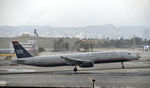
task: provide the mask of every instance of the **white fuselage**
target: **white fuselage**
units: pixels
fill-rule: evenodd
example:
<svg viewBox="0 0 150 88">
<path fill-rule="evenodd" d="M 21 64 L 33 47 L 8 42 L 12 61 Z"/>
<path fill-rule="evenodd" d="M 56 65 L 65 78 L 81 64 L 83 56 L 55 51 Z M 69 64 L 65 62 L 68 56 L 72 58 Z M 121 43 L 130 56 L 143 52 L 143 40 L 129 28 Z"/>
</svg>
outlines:
<svg viewBox="0 0 150 88">
<path fill-rule="evenodd" d="M 125 61 L 138 60 L 138 57 L 134 54 L 130 53 L 126 51 L 112 51 L 110 52 L 91 52 L 83 53 L 67 54 L 54 55 L 46 56 L 38 56 L 26 58 L 20 58 L 16 60 L 11 61 L 17 63 L 22 64 L 23 64 L 35 66 L 56 66 L 69 65 L 69 63 L 67 63 L 63 58 L 62 60 L 61 56 L 65 57 L 78 59 L 88 61 L 94 61 L 94 63 L 98 63 L 113 62 L 118 62 Z"/>
</svg>

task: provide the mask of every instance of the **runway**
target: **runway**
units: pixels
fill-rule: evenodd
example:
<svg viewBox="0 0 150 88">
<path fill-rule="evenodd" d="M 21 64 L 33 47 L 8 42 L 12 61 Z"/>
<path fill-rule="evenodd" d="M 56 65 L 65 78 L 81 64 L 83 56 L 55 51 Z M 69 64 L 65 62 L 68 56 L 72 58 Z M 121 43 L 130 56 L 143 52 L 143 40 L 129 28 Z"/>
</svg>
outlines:
<svg viewBox="0 0 150 88">
<path fill-rule="evenodd" d="M 6 60 L 0 59 L 0 86 L 15 87 L 63 87 L 72 87 L 91 88 L 93 85 L 92 79 L 93 79 L 97 80 L 95 82 L 96 88 L 150 88 L 150 57 L 149 52 L 141 52 L 142 57 L 139 61 L 135 61 L 127 62 L 124 63 L 125 69 L 121 69 L 121 63 L 112 63 L 96 64 L 91 68 L 78 68 L 78 72 L 73 72 L 73 66 L 69 66 L 51 67 L 39 67 L 23 65 L 15 66 L 10 66 L 11 62 Z M 45 55 L 50 54 L 48 53 L 44 53 Z"/>
<path fill-rule="evenodd" d="M 100 88 L 149 88 L 150 86 L 150 62 L 137 62 L 131 61 L 133 62 L 126 62 L 123 64 L 127 67 L 124 69 L 121 68 L 121 64 L 119 63 L 96 64 L 95 67 L 89 68 L 79 68 L 79 71 L 75 73 L 75 72 L 72 71 L 73 67 L 72 66 L 52 67 L 38 67 L 22 65 L 16 66 L 1 66 L 0 69 L 0 81 L 7 81 L 7 85 L 6 86 L 25 87 L 71 87 L 83 87 L 88 88 L 92 87 L 92 79 L 95 79 L 95 85 Z"/>
</svg>

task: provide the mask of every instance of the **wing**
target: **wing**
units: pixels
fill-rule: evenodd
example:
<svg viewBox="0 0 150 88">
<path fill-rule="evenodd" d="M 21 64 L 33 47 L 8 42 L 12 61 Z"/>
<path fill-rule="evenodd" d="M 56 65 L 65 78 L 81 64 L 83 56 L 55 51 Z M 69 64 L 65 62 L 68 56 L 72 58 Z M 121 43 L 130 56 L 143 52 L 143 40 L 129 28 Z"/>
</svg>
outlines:
<svg viewBox="0 0 150 88">
<path fill-rule="evenodd" d="M 85 62 L 89 62 L 87 61 L 74 58 L 65 57 L 61 56 L 62 60 L 63 59 L 68 63 L 72 65 L 79 65 L 84 63 Z"/>
</svg>

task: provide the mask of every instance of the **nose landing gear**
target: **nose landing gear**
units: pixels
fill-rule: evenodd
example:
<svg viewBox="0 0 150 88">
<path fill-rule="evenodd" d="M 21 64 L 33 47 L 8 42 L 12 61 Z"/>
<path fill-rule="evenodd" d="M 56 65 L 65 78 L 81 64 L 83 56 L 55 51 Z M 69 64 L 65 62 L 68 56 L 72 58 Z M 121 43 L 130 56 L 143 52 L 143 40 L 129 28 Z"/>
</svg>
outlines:
<svg viewBox="0 0 150 88">
<path fill-rule="evenodd" d="M 123 64 L 123 60 L 121 63 L 123 70 L 125 67 Z"/>
<path fill-rule="evenodd" d="M 76 66 L 74 69 L 74 72 L 78 71 L 77 70 Z"/>
<path fill-rule="evenodd" d="M 74 70 L 73 68 L 74 72 L 77 72 L 77 66 L 76 64 Z"/>
</svg>

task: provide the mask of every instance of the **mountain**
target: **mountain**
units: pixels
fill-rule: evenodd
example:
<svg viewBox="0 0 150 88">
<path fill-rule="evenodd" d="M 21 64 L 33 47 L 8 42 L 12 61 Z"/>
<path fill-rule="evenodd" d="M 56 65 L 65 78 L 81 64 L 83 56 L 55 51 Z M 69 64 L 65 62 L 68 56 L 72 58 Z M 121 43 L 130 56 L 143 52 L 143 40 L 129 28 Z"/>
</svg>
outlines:
<svg viewBox="0 0 150 88">
<path fill-rule="evenodd" d="M 29 34 L 33 35 L 35 27 L 37 30 L 37 34 L 38 32 L 39 36 L 46 37 L 69 37 L 86 38 L 99 38 L 97 39 L 104 38 L 112 38 L 114 39 L 122 37 L 125 38 L 130 38 L 134 35 L 138 37 L 150 39 L 150 27 L 146 27 L 130 26 L 125 26 L 117 27 L 113 25 L 109 24 L 105 24 L 107 25 L 93 25 L 82 27 L 61 27 L 43 26 L 37 26 L 39 27 L 31 26 L 0 26 L 0 37 L 13 37 L 18 36 L 25 32 L 29 33 Z"/>
</svg>

